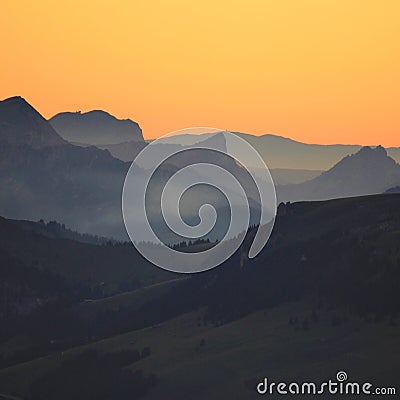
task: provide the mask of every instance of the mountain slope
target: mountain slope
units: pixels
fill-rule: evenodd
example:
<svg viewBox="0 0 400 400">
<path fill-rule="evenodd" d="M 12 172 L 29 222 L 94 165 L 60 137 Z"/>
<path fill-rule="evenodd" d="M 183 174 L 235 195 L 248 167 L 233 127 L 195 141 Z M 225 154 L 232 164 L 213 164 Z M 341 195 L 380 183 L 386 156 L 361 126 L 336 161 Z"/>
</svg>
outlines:
<svg viewBox="0 0 400 400">
<path fill-rule="evenodd" d="M 318 170 L 326 170 L 330 168 L 342 158 L 359 150 L 362 146 L 354 145 L 329 145 L 307 144 L 295 141 L 291 139 L 275 135 L 269 134 L 259 136 L 255 136 L 247 134 L 238 134 L 245 140 L 255 147 L 263 158 L 269 168 L 305 169 Z"/>
<path fill-rule="evenodd" d="M 276 186 L 277 185 L 296 184 L 305 182 L 314 178 L 320 175 L 324 171 L 318 170 L 313 170 L 291 169 L 270 169 L 270 172 Z"/>
<path fill-rule="evenodd" d="M 72 145 L 62 139 L 40 114 L 22 98 L 11 98 L 0 103 L 0 214 L 9 218 L 35 220 L 56 220 L 78 231 L 121 239 L 126 237 L 122 219 L 121 204 L 121 193 L 125 176 L 130 165 L 112 157 L 107 150 L 101 150 L 93 146 L 84 148 Z"/>
<path fill-rule="evenodd" d="M 19 145 L 23 144 L 31 146 L 35 148 L 41 148 L 49 146 L 61 145 L 67 143 L 58 134 L 36 110 L 21 97 L 12 97 L 0 102 L 0 140 L 11 144 L 15 144 Z"/>
<path fill-rule="evenodd" d="M 120 198 L 125 175 L 129 166 L 119 160 L 113 158 L 107 151 L 98 149 L 94 147 L 83 148 L 67 144 L 59 146 L 37 149 L 27 146 L 19 146 L 0 143 L 0 213 L 9 218 L 37 220 L 41 219 L 61 221 L 76 230 L 93 234 L 118 238 L 124 238 L 124 232 L 120 202 Z"/>
<path fill-rule="evenodd" d="M 254 146 L 263 158 L 269 168 L 307 169 L 314 170 L 327 170 L 333 166 L 344 157 L 353 154 L 363 147 L 359 145 L 344 145 L 340 144 L 334 145 L 306 144 L 287 138 L 270 134 L 259 136 L 255 136 L 247 134 L 239 133 L 240 136 Z M 396 160 L 400 164 L 400 148 L 388 148 L 387 150 L 389 155 Z"/>
<path fill-rule="evenodd" d="M 56 220 L 67 225 L 77 231 L 124 240 L 127 236 L 122 218 L 121 197 L 124 181 L 129 165 L 111 156 L 107 150 L 101 150 L 94 146 L 82 147 L 67 143 L 59 146 L 35 148 L 26 144 L 12 144 L 0 141 L 0 213 L 8 218 L 35 220 Z M 174 144 L 160 144 L 153 147 L 162 153 L 167 146 L 179 151 L 184 147 Z M 219 148 L 225 147 L 220 135 L 206 139 L 218 144 Z M 188 200 L 188 214 L 197 218 L 198 212 Z M 193 154 L 179 157 L 180 163 L 192 163 Z M 172 168 L 170 164 L 160 171 L 160 177 Z M 236 164 L 228 160 L 220 160 L 226 163 L 240 170 Z M 47 121 L 43 120 L 43 129 L 52 129 Z M 153 161 L 149 160 L 149 168 Z M 179 166 L 173 166 L 174 171 Z M 158 188 L 163 183 L 161 179 Z"/>
<path fill-rule="evenodd" d="M 144 141 L 127 141 L 129 142 L 124 142 L 116 144 L 97 145 L 98 148 L 108 150 L 112 156 L 126 162 L 130 162 L 134 160 L 134 158 L 138 155 L 140 151 L 146 147 L 147 143 Z"/>
<path fill-rule="evenodd" d="M 59 239 L 66 239 L 73 240 L 79 242 L 98 245 L 103 244 L 108 244 L 113 242 L 109 238 L 80 233 L 72 230 L 66 227 L 65 224 L 61 224 L 55 221 L 50 221 L 46 223 L 45 221 L 41 220 L 37 222 L 26 220 L 15 220 L 9 219 L 9 221 L 15 224 L 23 230 L 29 232 L 39 234 L 48 238 Z"/>
<path fill-rule="evenodd" d="M 321 382 L 334 377 L 339 370 L 345 370 L 357 381 L 363 381 L 367 375 L 377 385 L 395 385 L 398 372 L 400 285 L 400 255 L 398 247 L 400 236 L 400 195 L 393 194 L 343 199 L 321 202 L 280 205 L 275 228 L 269 243 L 261 254 L 240 267 L 240 252 L 218 269 L 195 275 L 176 283 L 169 290 L 163 285 L 160 295 L 138 300 L 140 307 L 123 296 L 79 306 L 99 316 L 88 331 L 95 335 L 102 326 L 107 326 L 109 334 L 82 346 L 58 351 L 28 363 L 23 363 L 0 371 L 0 391 L 29 397 L 30 384 L 42 374 L 61 365 L 67 357 L 75 357 L 89 348 L 102 352 L 132 350 L 138 346 L 151 348 L 150 356 L 133 367 L 148 372 L 156 371 L 159 379 L 153 393 L 147 398 L 204 399 L 235 398 L 240 399 L 260 398 L 255 390 L 256 384 L 265 377 L 284 380 Z M 82 322 L 77 328 L 87 333 Z M 56 327 L 50 326 L 50 334 L 57 332 Z"/>
<path fill-rule="evenodd" d="M 278 200 L 280 201 L 319 200 L 343 197 L 355 196 L 369 194 L 378 194 L 400 183 L 400 165 L 387 155 L 387 151 L 383 147 L 379 146 L 375 148 L 364 147 L 355 154 L 347 156 L 335 165 L 334 167 L 315 178 L 302 184 L 277 186 Z"/>
<path fill-rule="evenodd" d="M 46 272 L 53 277 L 58 277 L 78 289 L 81 284 L 97 289 L 99 294 L 111 294 L 119 292 L 121 287 L 132 289 L 161 281 L 173 275 L 152 265 L 143 258 L 139 254 L 130 243 L 119 244 L 97 245 L 56 237 L 50 237 L 45 231 L 43 235 L 39 230 L 27 229 L 22 223 L 0 217 L 0 258 L 8 262 L 1 262 L 2 285 L 1 290 L 7 290 L 7 282 L 9 287 L 15 285 L 34 290 L 38 284 L 42 285 L 46 283 L 39 280 L 27 281 L 30 275 Z M 23 267 L 29 274 L 14 275 L 16 266 Z M 12 283 L 7 277 L 13 276 Z M 48 287 L 48 292 L 52 288 Z"/>
<path fill-rule="evenodd" d="M 110 114 L 100 110 L 95 110 L 85 113 L 78 112 L 74 113 L 70 112 L 62 112 L 52 117 L 49 121 L 55 130 L 67 141 L 93 145 L 97 145 L 118 144 L 123 142 L 132 141 L 144 142 L 141 128 L 137 123 L 129 119 L 123 120 L 118 119 Z"/>
</svg>

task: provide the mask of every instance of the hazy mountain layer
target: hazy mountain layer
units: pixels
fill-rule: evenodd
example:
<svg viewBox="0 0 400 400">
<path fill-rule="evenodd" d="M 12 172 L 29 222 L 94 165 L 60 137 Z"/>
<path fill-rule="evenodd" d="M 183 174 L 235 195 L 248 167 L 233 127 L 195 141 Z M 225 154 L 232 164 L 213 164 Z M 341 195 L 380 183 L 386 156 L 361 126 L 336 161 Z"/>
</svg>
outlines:
<svg viewBox="0 0 400 400">
<path fill-rule="evenodd" d="M 66 140 L 70 142 L 75 142 L 94 145 L 99 145 L 116 144 L 129 141 L 136 141 L 143 142 L 142 130 L 137 123 L 129 119 L 121 120 L 104 111 L 98 110 L 94 110 L 86 113 L 76 112 L 62 112 L 52 117 L 49 121 L 55 130 Z"/>
<path fill-rule="evenodd" d="M 124 180 L 130 164 L 113 157 L 107 150 L 101 150 L 93 146 L 76 146 L 66 143 L 54 130 L 46 120 L 21 98 L 13 98 L 0 103 L 0 184 L 0 213 L 9 218 L 39 220 L 57 220 L 78 231 L 121 239 L 128 239 L 122 219 L 121 196 Z M 374 149 L 364 148 L 354 155 L 346 157 L 329 170 L 314 178 L 319 172 L 272 170 L 277 182 L 278 201 L 311 200 L 380 193 L 400 184 L 399 165 L 387 155 L 382 147 Z M 192 191 L 182 209 L 184 217 L 193 224 L 198 220 L 198 206 L 205 199 L 212 202 L 209 190 L 202 195 L 198 189 Z M 178 163 L 172 159 L 161 169 L 157 179 L 159 185 L 165 184 L 165 178 L 181 167 L 192 162 L 193 153 L 180 154 Z M 155 152 L 161 154 L 166 150 L 190 149 L 191 145 L 181 146 L 172 142 L 155 145 Z M 224 168 L 235 172 L 244 178 L 244 170 L 230 160 L 221 158 L 218 163 Z M 220 141 L 222 135 L 207 135 L 201 136 L 196 135 L 194 139 L 204 138 L 204 143 L 213 141 L 218 142 L 218 149 L 225 150 L 226 142 Z M 272 140 L 277 143 L 288 142 L 292 147 L 300 144 L 283 138 L 266 136 L 252 139 L 259 141 Z M 257 216 L 257 195 L 252 191 L 250 201 L 253 214 Z M 215 206 L 221 210 L 226 210 L 226 205 L 216 197 Z M 186 180 L 200 181 L 208 178 L 191 174 Z M 150 213 L 158 207 L 153 196 L 150 203 Z M 199 161 L 213 161 L 209 154 L 205 159 L 198 157 Z M 303 182 L 299 184 L 278 185 L 282 182 Z M 153 160 L 148 160 L 149 165 L 143 165 L 144 169 L 151 167 Z M 129 146 L 123 144 L 118 146 L 125 147 L 129 153 Z M 257 218 L 251 217 L 251 223 L 256 223 Z M 161 229 L 166 238 L 170 239 L 169 235 Z M 192 144 L 194 138 L 185 138 Z M 146 145 L 142 140 L 139 147 Z M 293 162 L 289 155 L 286 160 Z M 241 135 L 248 141 L 247 135 Z M 155 225 L 160 225 L 155 218 Z M 156 184 L 153 188 L 159 191 Z M 308 145 L 302 145 L 305 150 Z"/>
<path fill-rule="evenodd" d="M 379 146 L 374 149 L 369 147 L 364 147 L 355 154 L 350 156 L 347 156 L 328 171 L 324 172 L 319 176 L 302 184 L 277 186 L 278 201 L 320 200 L 369 194 L 376 194 L 381 193 L 394 186 L 400 183 L 400 166 L 389 156 L 384 148 Z"/>
</svg>

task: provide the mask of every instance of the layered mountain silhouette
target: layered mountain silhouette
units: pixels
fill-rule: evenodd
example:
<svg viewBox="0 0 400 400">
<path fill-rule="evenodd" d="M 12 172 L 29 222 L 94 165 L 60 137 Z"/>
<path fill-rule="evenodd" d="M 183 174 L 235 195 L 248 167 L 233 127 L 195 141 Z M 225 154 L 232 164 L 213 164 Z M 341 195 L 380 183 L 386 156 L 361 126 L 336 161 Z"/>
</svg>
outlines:
<svg viewBox="0 0 400 400">
<path fill-rule="evenodd" d="M 68 144 L 60 146 L 35 149 L 26 145 L 13 145 L 0 143 L 0 209 L 2 214 L 10 218 L 38 220 L 42 218 L 46 220 L 58 220 L 81 232 L 124 239 L 124 231 L 120 203 L 121 193 L 125 174 L 129 166 L 111 156 L 108 151 L 98 149 L 94 147 L 82 148 Z"/>
<path fill-rule="evenodd" d="M 0 102 L 0 213 L 8 218 L 36 220 L 42 219 L 59 221 L 78 231 L 119 239 L 127 239 L 122 217 L 121 204 L 121 196 L 124 180 L 130 164 L 112 156 L 108 150 L 102 150 L 94 146 L 77 146 L 66 142 L 42 116 L 22 98 L 15 97 Z M 328 171 L 316 176 L 319 171 L 297 171 L 290 182 L 295 182 L 301 179 L 314 178 L 306 182 L 298 184 L 277 185 L 278 201 L 316 200 L 359 195 L 381 193 L 400 184 L 400 167 L 381 146 L 374 148 L 363 148 L 354 155 L 347 156 Z M 183 154 L 180 158 L 169 161 L 165 167 L 160 170 L 160 182 L 180 167 L 192 161 L 194 153 Z M 187 221 L 192 221 L 191 212 L 193 204 L 201 203 L 202 196 L 196 190 L 188 198 Z M 244 171 L 237 165 L 233 165 L 231 161 L 220 159 L 221 166 L 236 170 L 239 176 L 245 178 Z M 191 145 L 183 146 L 172 142 L 160 144 L 159 150 L 163 152 L 164 145 L 176 149 L 185 148 L 190 150 Z M 216 134 L 195 138 L 210 141 L 219 140 L 220 136 Z M 292 164 L 290 152 L 286 157 L 281 152 L 282 163 Z M 256 208 L 257 199 L 255 193 L 250 200 L 252 209 Z M 215 199 L 218 207 L 224 208 L 223 202 Z M 212 200 L 208 191 L 205 198 Z M 143 140 L 132 143 L 146 144 Z M 196 209 L 193 222 L 198 218 Z M 108 119 L 115 119 L 105 113 Z M 226 144 L 220 143 L 222 150 Z M 283 138 L 274 138 L 279 142 Z"/>
<path fill-rule="evenodd" d="M 0 140 L 15 145 L 28 145 L 37 149 L 46 147 L 66 144 L 66 141 L 60 137 L 50 124 L 29 104 L 20 96 L 9 98 L 0 102 Z"/>
<path fill-rule="evenodd" d="M 333 167 L 338 161 L 347 156 L 355 153 L 363 147 L 359 145 L 344 145 L 340 144 L 334 145 L 305 144 L 288 138 L 270 134 L 260 136 L 238 133 L 238 135 L 255 147 L 262 157 L 269 168 L 273 168 L 317 170 L 327 170 Z M 388 153 L 396 162 L 400 163 L 400 148 L 387 148 Z"/>
<path fill-rule="evenodd" d="M 25 104 L 25 109 L 20 110 L 19 102 L 11 102 L 7 116 L 4 120 L 17 126 L 20 120 L 24 120 L 26 126 L 34 126 L 37 137 L 45 137 L 49 131 L 58 139 L 59 146 L 33 146 L 30 137 L 26 138 L 23 131 L 20 139 L 16 130 L 15 137 L 19 140 L 8 141 L 8 136 L 0 137 L 0 213 L 8 218 L 36 220 L 42 219 L 59 221 L 78 231 L 122 240 L 128 239 L 123 223 L 121 205 L 121 196 L 124 180 L 130 164 L 113 157 L 108 150 L 102 150 L 94 146 L 75 146 L 61 139 L 47 121 L 23 100 L 19 100 Z M 162 177 L 179 168 L 176 163 L 181 164 L 190 163 L 194 156 L 183 155 L 176 160 L 171 160 L 156 178 L 159 187 L 165 183 Z M 171 147 L 174 151 L 184 148 L 176 144 L 161 144 L 156 148 L 163 152 L 165 147 Z M 206 139 L 219 143 L 223 149 L 224 143 L 219 136 Z M 191 207 L 188 199 L 188 217 L 199 212 Z M 228 159 L 221 162 L 232 164 Z M 32 112 L 36 118 L 31 119 Z M 150 159 L 149 167 L 153 166 Z M 202 198 L 195 196 L 198 201 Z M 239 167 L 234 164 L 239 171 Z"/>
<path fill-rule="evenodd" d="M 96 110 L 85 113 L 77 112 L 63 112 L 56 115 L 49 120 L 51 124 L 62 137 L 71 143 L 83 146 L 94 145 L 102 149 L 107 149 L 115 157 L 125 161 L 132 161 L 141 150 L 146 146 L 141 129 L 137 123 L 130 120 L 119 120 L 105 111 Z M 284 137 L 272 134 L 257 136 L 239 132 L 234 133 L 239 136 L 257 149 L 270 169 L 279 170 L 278 174 L 280 183 L 302 181 L 303 173 L 297 174 L 297 170 L 311 171 L 305 175 L 316 175 L 315 172 L 327 170 L 333 166 L 344 157 L 353 154 L 361 149 L 361 145 L 345 145 L 341 144 L 331 145 L 307 144 Z M 190 146 L 213 136 L 217 133 L 205 133 L 196 134 L 187 134 L 162 138 L 161 142 L 169 145 L 173 144 Z M 400 148 L 393 147 L 386 149 L 388 153 L 396 162 L 400 162 Z"/>
<path fill-rule="evenodd" d="M 269 168 L 320 170 L 326 170 L 330 168 L 342 158 L 359 150 L 361 146 L 354 145 L 317 145 L 301 143 L 291 139 L 271 134 L 256 136 L 242 133 L 238 133 L 243 139 L 256 148 L 265 161 Z"/>
<path fill-rule="evenodd" d="M 67 141 L 79 144 L 96 145 L 100 145 L 119 144 L 123 142 L 144 142 L 141 128 L 137 123 L 129 119 L 121 120 L 102 110 L 94 110 L 86 113 L 76 112 L 62 112 L 52 117 L 49 121 L 53 128 Z"/>
<path fill-rule="evenodd" d="M 364 147 L 356 153 L 343 159 L 332 168 L 319 176 L 301 184 L 287 185 L 277 186 L 278 200 L 281 201 L 320 200 L 369 194 L 376 194 L 381 193 L 394 186 L 400 183 L 400 165 L 395 162 L 392 158 L 388 156 L 387 152 L 383 147 L 379 146 L 375 148 Z"/>
<path fill-rule="evenodd" d="M 46 220 L 58 220 L 81 232 L 121 238 L 125 239 L 120 204 L 120 199 L 124 177 L 129 166 L 121 161 L 112 157 L 108 150 L 101 150 L 93 146 L 85 148 L 71 145 L 59 136 L 50 123 L 22 98 L 16 97 L 0 102 L 0 213 L 9 218 L 38 220 L 42 218 Z"/>
<path fill-rule="evenodd" d="M 67 386 L 74 388 L 72 398 L 98 398 L 104 386 L 99 389 L 97 376 L 105 376 L 112 387 L 117 387 L 113 368 L 91 371 L 92 366 L 117 358 L 119 367 L 127 365 L 126 352 L 138 347 L 138 369 L 134 376 L 139 383 L 143 382 L 141 370 L 158 374 L 152 398 L 191 398 L 194 388 L 206 387 L 194 396 L 199 399 L 235 391 L 238 398 L 253 398 L 258 377 L 269 376 L 264 359 L 282 376 L 281 371 L 295 377 L 300 368 L 321 381 L 341 367 L 344 359 L 358 375 L 388 378 L 388 388 L 396 381 L 399 362 L 393 355 L 398 342 L 400 270 L 399 238 L 400 212 L 398 194 L 345 198 L 327 201 L 288 203 L 279 205 L 274 229 L 266 248 L 254 259 L 247 259 L 248 249 L 257 228 L 251 226 L 241 247 L 217 269 L 183 278 L 150 265 L 130 244 L 79 234 L 75 230 L 119 238 L 125 235 L 121 213 L 121 191 L 129 164 L 94 146 L 77 146 L 65 141 L 43 117 L 20 97 L 0 102 L 0 214 L 9 218 L 0 217 L 0 391 L 5 396 L 35 399 L 68 397 Z M 280 201 L 315 200 L 397 191 L 400 186 L 400 166 L 383 147 L 355 148 L 325 172 L 310 171 L 312 160 L 307 165 L 307 147 L 299 157 L 277 145 L 274 156 L 278 166 L 304 167 L 291 177 L 291 182 L 309 178 L 306 183 L 277 186 Z M 168 146 L 189 150 L 159 168 L 152 199 L 160 192 L 160 183 L 188 163 L 204 160 L 187 139 L 185 147 L 173 142 L 161 144 L 158 150 L 162 153 Z M 235 161 L 222 157 L 217 160 L 223 168 L 232 169 L 245 181 L 245 170 Z M 204 204 L 203 194 L 195 192 L 188 198 L 187 223 L 192 224 L 189 206 Z M 104 358 L 84 356 L 70 361 L 89 346 L 100 351 Z M 173 385 L 189 367 L 192 372 L 185 385 Z M 138 397 L 129 385 L 121 388 L 132 398 Z M 216 367 L 204 376 L 204 360 Z M 87 375 L 76 374 L 78 362 Z M 125 384 L 133 379 L 131 374 L 123 374 Z M 239 367 L 232 382 L 232 364 Z M 199 180 L 196 170 L 187 181 Z M 212 135 L 204 140 L 220 140 L 222 136 Z M 228 142 L 220 141 L 218 149 L 224 150 Z M 59 222 L 31 222 L 42 218 Z M 209 203 L 220 200 L 210 194 Z M 147 164 L 137 173 L 144 175 Z M 174 369 L 168 368 L 173 357 Z M 184 346 L 170 346 L 174 341 Z"/>
<path fill-rule="evenodd" d="M 253 146 L 260 154 L 269 168 L 275 170 L 281 170 L 280 175 L 286 181 L 286 174 L 290 181 L 297 170 L 316 171 L 324 171 L 330 169 L 339 161 L 346 156 L 353 154 L 361 149 L 364 146 L 358 145 L 345 145 L 341 144 L 333 145 L 307 144 L 284 137 L 272 134 L 267 134 L 259 136 L 238 132 L 233 132 Z M 182 137 L 183 141 L 188 144 L 192 144 L 201 141 L 203 136 L 205 138 L 214 134 L 205 134 L 195 135 L 187 134 Z M 387 148 L 388 153 L 396 162 L 400 163 L 400 148 L 397 147 Z M 166 143 L 172 143 L 176 142 L 176 136 L 161 139 Z M 294 180 L 299 180 L 297 175 Z"/>
</svg>

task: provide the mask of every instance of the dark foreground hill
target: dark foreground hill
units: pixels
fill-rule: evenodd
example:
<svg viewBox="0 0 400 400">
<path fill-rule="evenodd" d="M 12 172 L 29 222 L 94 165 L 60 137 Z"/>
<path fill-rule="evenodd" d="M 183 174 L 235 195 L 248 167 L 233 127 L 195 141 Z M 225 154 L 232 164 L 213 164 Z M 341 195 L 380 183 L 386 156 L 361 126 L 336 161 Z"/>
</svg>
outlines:
<svg viewBox="0 0 400 400">
<path fill-rule="evenodd" d="M 25 231 L 35 233 L 48 238 L 59 239 L 67 239 L 79 242 L 99 245 L 104 244 L 108 244 L 117 243 L 108 238 L 104 237 L 81 233 L 70 229 L 63 224 L 58 223 L 57 221 L 53 221 L 45 222 L 44 220 L 40 220 L 36 222 L 27 220 L 8 220 L 24 230 Z"/>
<path fill-rule="evenodd" d="M 400 195 L 390 194 L 310 203 L 280 205 L 275 228 L 267 246 L 255 260 L 247 260 L 245 256 L 251 232 L 243 248 L 219 268 L 170 284 L 159 285 L 90 302 L 73 302 L 63 308 L 58 322 L 80 320 L 73 332 L 77 342 L 85 346 L 66 349 L 65 332 L 50 326 L 46 337 L 51 336 L 53 344 L 42 343 L 42 351 L 47 348 L 49 356 L 23 364 L 13 361 L 14 366 L 0 371 L 0 392 L 26 396 L 35 388 L 53 393 L 53 399 L 63 398 L 51 382 L 52 372 L 69 374 L 64 357 L 73 361 L 84 351 L 92 349 L 102 353 L 148 348 L 145 353 L 150 355 L 131 365 L 130 371 L 142 370 L 146 374 L 157 374 L 156 385 L 147 393 L 148 398 L 187 399 L 247 399 L 258 398 L 254 386 L 265 376 L 278 381 L 318 381 L 334 378 L 338 370 L 346 370 L 352 380 L 363 381 L 368 380 L 377 385 L 396 385 L 400 365 L 396 355 L 400 348 L 399 314 L 400 308 Z M 34 334 L 19 333 L 26 339 L 4 337 L 1 346 L 4 363 L 11 358 L 3 350 L 16 354 L 36 341 Z M 34 326 L 45 324 L 46 318 L 33 315 L 29 321 Z M 77 390 L 84 387 L 82 382 L 71 381 Z M 86 261 L 92 262 L 84 253 L 78 252 Z"/>
<path fill-rule="evenodd" d="M 80 298 L 103 297 L 107 295 L 118 293 L 124 290 L 133 289 L 161 281 L 172 275 L 154 267 L 141 257 L 130 243 L 115 243 L 111 242 L 98 244 L 84 243 L 91 237 L 77 234 L 71 236 L 71 231 L 64 228 L 63 232 L 54 229 L 55 223 L 49 224 L 9 220 L 0 217 L 0 240 L 1 280 L 0 289 L 2 301 L 0 316 L 4 312 L 23 308 L 23 304 L 47 302 L 50 298 L 65 297 Z M 75 241 L 62 236 L 73 237 Z M 76 238 L 84 240 L 79 242 Z"/>
</svg>

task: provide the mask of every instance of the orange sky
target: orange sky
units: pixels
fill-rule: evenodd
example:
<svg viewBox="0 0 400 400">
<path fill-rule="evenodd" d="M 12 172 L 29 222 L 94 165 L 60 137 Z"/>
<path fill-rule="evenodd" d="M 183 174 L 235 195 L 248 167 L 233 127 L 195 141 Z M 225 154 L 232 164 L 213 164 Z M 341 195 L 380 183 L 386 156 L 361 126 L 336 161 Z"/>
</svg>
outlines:
<svg viewBox="0 0 400 400">
<path fill-rule="evenodd" d="M 210 126 L 256 134 L 273 133 L 310 143 L 337 143 L 382 144 L 386 146 L 400 146 L 400 0 L 130 0 L 96 1 L 74 0 L 62 1 L 2 0 L 0 14 L 0 99 L 21 94 L 47 118 L 61 111 L 103 109 L 121 118 L 130 118 L 139 122 L 147 139 L 189 126 Z"/>
</svg>

